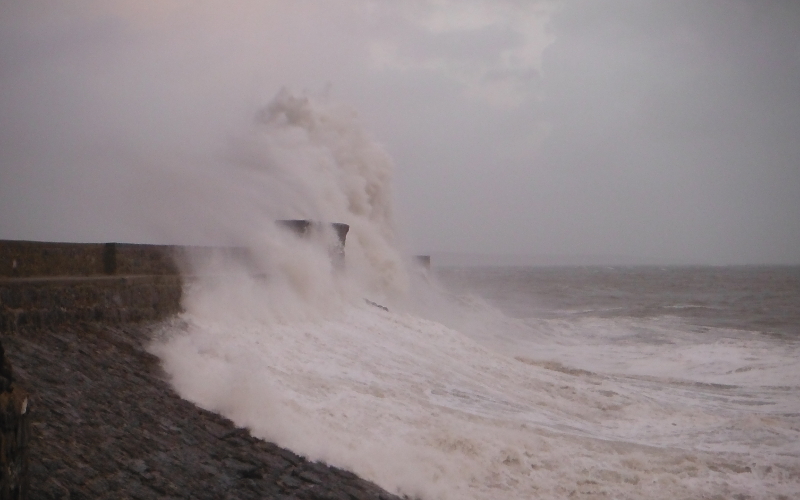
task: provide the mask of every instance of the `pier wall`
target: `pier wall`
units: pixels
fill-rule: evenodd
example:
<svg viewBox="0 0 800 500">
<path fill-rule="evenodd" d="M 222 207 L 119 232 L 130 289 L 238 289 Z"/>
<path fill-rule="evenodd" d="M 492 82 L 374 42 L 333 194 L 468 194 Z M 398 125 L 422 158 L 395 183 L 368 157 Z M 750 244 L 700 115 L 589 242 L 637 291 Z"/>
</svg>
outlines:
<svg viewBox="0 0 800 500">
<path fill-rule="evenodd" d="M 57 277 L 79 277 L 121 275 L 179 275 L 178 260 L 183 253 L 184 247 L 173 246 L 117 243 L 70 243 L 0 240 L 0 278 Z"/>
<path fill-rule="evenodd" d="M 163 319 L 180 311 L 183 286 L 191 277 L 185 273 L 187 257 L 203 258 L 222 253 L 246 264 L 253 261 L 247 248 L 230 248 L 113 243 L 73 243 L 0 240 L 0 332 L 86 321 L 110 323 L 121 323 Z M 345 239 L 349 228 L 346 224 L 334 223 L 332 227 L 339 241 L 328 250 L 334 263 L 343 266 Z M 277 221 L 279 225 L 301 237 L 307 237 L 323 225 L 305 220 Z"/>
<path fill-rule="evenodd" d="M 91 321 L 114 323 L 161 319 L 180 311 L 183 281 L 180 271 L 181 256 L 186 252 L 185 247 L 110 243 L 65 243 L 0 240 L 0 331 L 14 331 L 22 328 L 51 326 L 70 322 Z"/>
</svg>

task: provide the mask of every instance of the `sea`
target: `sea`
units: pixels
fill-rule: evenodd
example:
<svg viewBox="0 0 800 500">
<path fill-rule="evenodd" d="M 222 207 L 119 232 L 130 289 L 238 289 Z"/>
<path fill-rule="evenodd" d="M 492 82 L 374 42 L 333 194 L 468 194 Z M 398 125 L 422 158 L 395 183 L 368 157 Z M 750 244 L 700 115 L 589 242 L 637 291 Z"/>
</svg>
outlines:
<svg viewBox="0 0 800 500">
<path fill-rule="evenodd" d="M 425 274 L 424 308 L 387 310 L 360 300 L 312 318 L 291 319 L 256 314 L 243 296 L 234 296 L 236 316 L 187 312 L 154 347 L 180 393 L 204 407 L 224 414 L 257 435 L 317 460 L 349 469 L 395 493 L 423 499 L 627 498 L 799 498 L 800 474 L 800 267 L 550 267 L 546 268 L 437 268 Z M 259 293 L 252 282 L 244 295 Z"/>
<path fill-rule="evenodd" d="M 300 202 L 273 216 L 349 223 L 344 266 L 330 260 L 324 225 L 317 236 L 300 237 L 265 221 L 262 206 L 248 219 L 237 212 L 228 241 L 244 251 L 187 258 L 190 275 L 183 296 L 184 313 L 164 324 L 150 346 L 178 394 L 202 407 L 220 413 L 257 436 L 315 460 L 352 471 L 391 492 L 420 500 L 575 499 L 797 499 L 800 491 L 800 267 L 443 267 L 423 268 L 403 253 L 394 229 L 390 191 L 391 161 L 348 111 L 284 91 L 262 112 L 255 146 L 247 155 L 248 186 L 273 185 L 273 192 L 301 193 Z M 292 189 L 277 189 L 289 178 Z"/>
</svg>

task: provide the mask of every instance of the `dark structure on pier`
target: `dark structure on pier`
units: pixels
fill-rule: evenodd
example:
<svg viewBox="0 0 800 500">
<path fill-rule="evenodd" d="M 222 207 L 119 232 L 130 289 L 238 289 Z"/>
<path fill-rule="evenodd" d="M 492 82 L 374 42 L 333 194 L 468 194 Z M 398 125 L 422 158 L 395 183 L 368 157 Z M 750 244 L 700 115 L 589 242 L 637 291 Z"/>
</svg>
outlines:
<svg viewBox="0 0 800 500">
<path fill-rule="evenodd" d="M 288 229 L 303 237 L 309 237 L 323 234 L 326 224 L 303 219 L 297 219 L 295 220 L 277 220 L 278 225 Z M 330 246 L 328 250 L 335 265 L 339 268 L 344 267 L 346 237 L 349 231 L 349 225 L 342 223 L 331 223 L 330 225 L 337 237 L 337 242 Z"/>
</svg>

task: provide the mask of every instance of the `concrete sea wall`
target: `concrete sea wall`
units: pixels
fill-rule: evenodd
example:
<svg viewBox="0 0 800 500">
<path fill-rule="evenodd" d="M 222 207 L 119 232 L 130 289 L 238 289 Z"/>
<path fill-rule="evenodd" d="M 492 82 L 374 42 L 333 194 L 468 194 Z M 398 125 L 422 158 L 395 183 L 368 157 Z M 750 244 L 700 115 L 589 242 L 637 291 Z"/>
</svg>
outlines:
<svg viewBox="0 0 800 500">
<path fill-rule="evenodd" d="M 163 319 L 180 311 L 182 291 L 185 282 L 193 278 L 185 273 L 187 256 L 200 257 L 221 253 L 247 264 L 253 260 L 246 248 L 198 247 L 117 243 L 73 243 L 0 240 L 0 332 L 11 332 L 30 327 L 36 328 L 86 321 L 101 322 L 113 324 Z M 334 222 L 331 226 L 338 240 L 328 250 L 335 265 L 344 265 L 345 239 L 350 226 Z M 303 238 L 310 237 L 322 228 L 323 224 L 305 220 L 281 220 L 277 224 Z"/>
<path fill-rule="evenodd" d="M 179 274 L 176 258 L 180 256 L 183 247 L 160 245 L 126 244 L 122 243 L 71 243 L 0 240 L 0 278 L 61 277 L 80 277 L 118 275 L 175 275 Z"/>
<path fill-rule="evenodd" d="M 79 321 L 97 321 L 113 323 L 161 319 L 179 311 L 183 285 L 179 264 L 185 251 L 184 247 L 111 243 L 99 244 L 41 242 L 0 240 L 0 331 L 14 331 L 27 327 L 43 327 Z"/>
</svg>

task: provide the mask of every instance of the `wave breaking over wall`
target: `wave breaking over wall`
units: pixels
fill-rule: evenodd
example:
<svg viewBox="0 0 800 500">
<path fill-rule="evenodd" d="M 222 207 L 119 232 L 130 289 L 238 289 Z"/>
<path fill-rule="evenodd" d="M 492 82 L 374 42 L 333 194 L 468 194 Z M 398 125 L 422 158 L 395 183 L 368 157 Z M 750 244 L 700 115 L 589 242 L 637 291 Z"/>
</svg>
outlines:
<svg viewBox="0 0 800 500">
<path fill-rule="evenodd" d="M 233 161 L 283 201 L 269 219 L 306 219 L 349 223 L 345 271 L 335 269 L 321 245 L 295 237 L 262 219 L 256 209 L 248 224 L 233 220 L 235 242 L 249 250 L 248 266 L 221 256 L 192 259 L 193 274 L 204 277 L 187 287 L 182 301 L 186 312 L 165 326 L 150 348 L 160 359 L 180 395 L 251 430 L 253 434 L 311 458 L 346 468 L 392 492 L 429 499 L 461 499 L 601 497 L 667 499 L 712 496 L 756 495 L 766 484 L 774 494 L 788 494 L 798 483 L 777 470 L 793 475 L 800 469 L 791 449 L 773 449 L 750 438 L 746 426 L 758 426 L 758 417 L 744 414 L 732 419 L 703 392 L 669 386 L 673 399 L 649 397 L 659 389 L 650 382 L 516 358 L 487 347 L 493 341 L 530 327 L 481 303 L 446 295 L 424 271 L 410 271 L 403 260 L 392 220 L 390 159 L 359 126 L 354 112 L 344 107 L 283 91 L 259 114 L 253 132 L 237 142 Z M 790 438 L 794 431 L 778 426 L 775 431 Z M 756 467 L 758 462 L 776 464 L 768 469 Z"/>
</svg>

